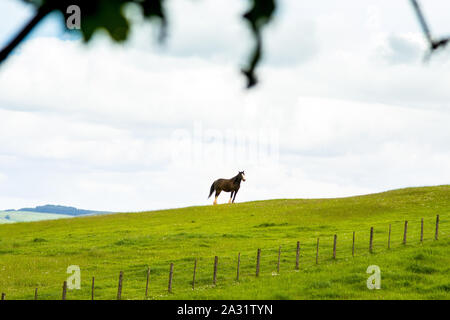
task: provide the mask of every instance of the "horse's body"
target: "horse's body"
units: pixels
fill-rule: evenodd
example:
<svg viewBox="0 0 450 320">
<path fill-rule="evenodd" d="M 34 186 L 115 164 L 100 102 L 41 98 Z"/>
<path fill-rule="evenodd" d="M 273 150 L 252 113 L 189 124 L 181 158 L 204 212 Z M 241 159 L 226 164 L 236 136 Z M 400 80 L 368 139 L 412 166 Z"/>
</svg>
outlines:
<svg viewBox="0 0 450 320">
<path fill-rule="evenodd" d="M 244 171 L 240 172 L 234 177 L 230 179 L 221 179 L 215 180 L 211 186 L 210 191 L 208 198 L 212 195 L 215 190 L 215 199 L 213 203 L 214 205 L 217 204 L 217 199 L 221 192 L 221 191 L 230 192 L 231 192 L 231 195 L 228 203 L 234 203 L 235 198 L 238 191 L 239 190 L 241 181 L 245 181 L 245 175 Z"/>
</svg>

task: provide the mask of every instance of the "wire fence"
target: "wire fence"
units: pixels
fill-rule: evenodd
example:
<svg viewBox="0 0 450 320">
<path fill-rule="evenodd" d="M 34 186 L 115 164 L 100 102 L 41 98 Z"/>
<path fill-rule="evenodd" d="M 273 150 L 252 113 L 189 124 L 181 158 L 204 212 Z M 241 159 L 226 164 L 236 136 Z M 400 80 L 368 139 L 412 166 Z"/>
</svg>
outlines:
<svg viewBox="0 0 450 320">
<path fill-rule="evenodd" d="M 318 238 L 294 239 L 269 247 L 246 247 L 231 254 L 218 256 L 181 257 L 170 262 L 164 261 L 147 266 L 141 265 L 131 268 L 119 268 L 115 274 L 95 274 L 93 270 L 83 271 L 83 286 L 77 290 L 67 290 L 66 283 L 54 284 L 43 283 L 35 288 L 30 288 L 29 294 L 23 295 L 23 290 L 19 288 L 9 288 L 7 293 L 2 294 L 2 299 L 20 297 L 20 299 L 43 299 L 47 300 L 70 299 L 157 299 L 180 293 L 211 289 L 218 284 L 229 284 L 249 278 L 278 275 L 306 270 L 315 266 L 349 260 L 354 257 L 368 256 L 407 246 L 414 246 L 444 238 L 448 238 L 450 234 L 450 220 L 448 216 L 439 215 L 435 218 L 428 218 L 417 221 L 395 221 L 385 224 L 373 224 L 369 230 L 345 231 L 334 234 L 318 234 Z M 120 282 L 119 271 L 124 275 Z"/>
</svg>

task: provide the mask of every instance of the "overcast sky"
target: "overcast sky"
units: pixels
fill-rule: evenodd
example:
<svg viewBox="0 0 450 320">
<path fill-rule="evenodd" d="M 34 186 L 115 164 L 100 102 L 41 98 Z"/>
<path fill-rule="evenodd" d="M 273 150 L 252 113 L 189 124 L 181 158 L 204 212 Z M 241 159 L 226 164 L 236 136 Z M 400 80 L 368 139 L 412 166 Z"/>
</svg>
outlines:
<svg viewBox="0 0 450 320">
<path fill-rule="evenodd" d="M 104 33 L 99 33 L 87 47 L 77 37 L 65 32 L 59 16 L 55 14 L 48 18 L 0 68 L 0 210 L 51 203 L 98 210 L 133 211 L 211 204 L 207 197 L 212 180 L 232 177 L 240 170 L 245 170 L 247 178 L 235 199 L 239 202 L 259 199 L 333 197 L 372 193 L 400 187 L 446 184 L 450 183 L 450 48 L 435 54 L 427 64 L 423 63 L 426 44 L 409 1 L 366 0 L 328 1 L 283 0 L 273 23 L 265 31 L 265 57 L 258 72 L 261 82 L 255 89 L 245 91 L 245 81 L 238 69 L 245 63 L 251 42 L 248 31 L 240 17 L 248 2 L 237 0 L 203 1 L 169 0 L 169 38 L 164 46 L 156 43 L 157 27 L 140 23 L 135 10 L 130 6 L 125 12 L 136 20 L 130 41 L 124 46 L 113 44 Z M 2 0 L 0 4 L 0 44 L 4 45 L 34 12 L 19 0 Z M 421 1 L 435 37 L 450 34 L 450 1 Z M 229 194 L 223 194 L 218 202 L 226 202 Z"/>
</svg>

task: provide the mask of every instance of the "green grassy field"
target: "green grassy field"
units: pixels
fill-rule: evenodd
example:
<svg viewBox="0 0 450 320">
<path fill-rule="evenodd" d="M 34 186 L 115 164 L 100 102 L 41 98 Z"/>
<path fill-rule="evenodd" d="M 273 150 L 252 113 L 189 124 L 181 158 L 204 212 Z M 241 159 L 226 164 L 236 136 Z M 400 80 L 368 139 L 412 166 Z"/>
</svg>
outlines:
<svg viewBox="0 0 450 320">
<path fill-rule="evenodd" d="M 90 299 L 91 276 L 95 276 L 95 299 L 116 299 L 119 270 L 124 272 L 122 299 L 144 299 L 147 269 L 151 269 L 148 299 L 430 299 L 450 299 L 450 185 L 396 190 L 372 195 L 344 198 L 303 200 L 299 199 L 259 201 L 229 205 L 206 206 L 138 213 L 126 213 L 37 222 L 0 225 L 0 291 L 6 293 L 8 299 L 32 299 L 37 286 L 39 299 L 60 299 L 62 283 L 68 276 L 65 271 L 69 265 L 79 265 L 81 269 L 82 290 L 69 290 L 67 299 Z M 381 290 L 368 290 L 366 286 L 366 268 L 374 264 L 381 268 Z M 173 293 L 167 293 L 169 264 L 174 262 Z M 212 285 L 214 255 L 219 257 L 216 287 Z M 256 251 L 262 248 L 259 278 L 255 277 Z M 300 240 L 300 270 L 295 270 L 296 242 Z M 374 252 L 368 253 L 370 227 L 374 227 Z M 191 289 L 194 259 L 197 259 L 196 290 Z M 439 241 L 434 240 L 436 214 L 440 215 Z M 337 260 L 332 259 L 333 234 L 337 234 Z M 402 245 L 404 220 L 408 220 L 407 245 Z M 240 281 L 236 281 L 237 254 L 241 252 Z M 420 219 L 424 217 L 424 242 L 420 243 Z M 316 240 L 320 237 L 319 264 L 316 265 Z M 356 235 L 355 257 L 352 257 L 352 234 L 354 230 Z M 387 249 L 389 223 L 392 227 L 391 249 Z M 276 273 L 279 247 L 281 245 L 280 273 Z"/>
</svg>

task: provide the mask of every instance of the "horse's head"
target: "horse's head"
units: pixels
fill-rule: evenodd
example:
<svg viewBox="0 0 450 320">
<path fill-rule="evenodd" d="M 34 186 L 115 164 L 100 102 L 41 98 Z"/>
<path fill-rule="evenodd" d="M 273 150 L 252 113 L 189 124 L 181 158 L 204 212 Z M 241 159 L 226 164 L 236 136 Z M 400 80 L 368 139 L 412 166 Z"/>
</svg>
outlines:
<svg viewBox="0 0 450 320">
<path fill-rule="evenodd" d="M 241 177 L 242 181 L 246 181 L 245 176 L 245 175 L 244 171 L 239 171 L 239 176 Z"/>
</svg>

